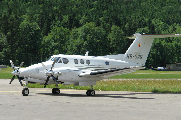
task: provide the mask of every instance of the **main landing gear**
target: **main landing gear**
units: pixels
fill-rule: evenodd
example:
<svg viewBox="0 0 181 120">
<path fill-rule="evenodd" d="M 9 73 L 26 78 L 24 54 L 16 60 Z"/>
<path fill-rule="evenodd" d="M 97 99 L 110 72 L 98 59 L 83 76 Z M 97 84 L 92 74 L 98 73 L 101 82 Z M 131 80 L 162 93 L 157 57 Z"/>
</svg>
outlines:
<svg viewBox="0 0 181 120">
<path fill-rule="evenodd" d="M 53 88 L 52 91 L 53 94 L 60 94 L 60 91 L 58 87 L 58 84 L 56 84 L 56 88 Z"/>
<path fill-rule="evenodd" d="M 87 95 L 88 96 L 94 96 L 95 95 L 95 91 L 93 90 L 93 86 L 91 84 L 91 89 L 89 91 L 88 89 L 86 93 Z"/>
<path fill-rule="evenodd" d="M 53 88 L 52 91 L 53 94 L 60 94 L 60 90 L 57 88 Z"/>
</svg>

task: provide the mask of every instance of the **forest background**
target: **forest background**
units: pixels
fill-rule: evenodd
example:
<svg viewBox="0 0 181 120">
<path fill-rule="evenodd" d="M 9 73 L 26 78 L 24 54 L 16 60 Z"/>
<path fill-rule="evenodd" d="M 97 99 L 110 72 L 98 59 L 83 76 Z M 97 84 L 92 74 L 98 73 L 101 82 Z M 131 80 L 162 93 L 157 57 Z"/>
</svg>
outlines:
<svg viewBox="0 0 181 120">
<path fill-rule="evenodd" d="M 124 54 L 132 42 L 133 40 L 126 38 L 136 33 L 161 34 L 172 34 L 181 33 L 181 0 L 0 0 L 0 64 L 10 65 L 9 60 L 12 60 L 17 65 L 24 61 L 24 66 L 28 66 L 45 60 L 55 54 L 74 54 L 84 55 L 86 51 L 89 51 L 89 55 L 98 56 L 112 54 Z M 152 66 L 156 67 L 159 66 L 164 66 L 168 63 L 176 63 L 181 62 L 181 38 L 168 38 L 164 39 L 155 39 L 145 66 L 149 67 Z"/>
</svg>

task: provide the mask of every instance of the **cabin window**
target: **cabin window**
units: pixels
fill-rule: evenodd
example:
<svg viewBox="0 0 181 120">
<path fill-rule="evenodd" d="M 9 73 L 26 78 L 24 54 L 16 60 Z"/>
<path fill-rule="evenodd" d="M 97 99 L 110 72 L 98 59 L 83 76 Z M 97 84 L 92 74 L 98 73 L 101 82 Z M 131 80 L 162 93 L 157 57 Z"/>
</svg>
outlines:
<svg viewBox="0 0 181 120">
<path fill-rule="evenodd" d="M 76 59 L 74 59 L 74 63 L 77 64 L 78 64 L 78 60 Z"/>
<path fill-rule="evenodd" d="M 84 60 L 82 58 L 80 61 L 81 64 L 84 64 Z"/>
<path fill-rule="evenodd" d="M 88 64 L 90 64 L 90 60 L 86 60 L 86 64 L 90 65 Z"/>
<path fill-rule="evenodd" d="M 70 61 L 66 58 L 64 58 L 62 59 L 64 64 L 66 64 Z"/>
</svg>

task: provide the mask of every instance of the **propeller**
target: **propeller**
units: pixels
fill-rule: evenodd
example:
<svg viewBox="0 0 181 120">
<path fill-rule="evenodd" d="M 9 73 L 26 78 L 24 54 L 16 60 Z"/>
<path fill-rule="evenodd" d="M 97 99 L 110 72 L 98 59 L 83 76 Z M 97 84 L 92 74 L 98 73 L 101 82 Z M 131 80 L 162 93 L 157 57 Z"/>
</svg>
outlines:
<svg viewBox="0 0 181 120">
<path fill-rule="evenodd" d="M 19 76 L 20 73 L 19 70 L 22 66 L 24 62 L 21 62 L 20 66 L 18 67 L 14 66 L 13 62 L 12 61 L 11 59 L 10 61 L 11 65 L 14 70 L 12 73 L 14 75 L 11 80 L 9 84 L 11 84 L 15 77 L 16 75 L 21 85 L 22 86 L 23 86 L 22 81 L 20 80 L 22 80 Z"/>
<path fill-rule="evenodd" d="M 43 67 L 48 71 L 46 72 L 45 73 L 47 77 L 46 81 L 44 85 L 44 89 L 45 88 L 49 81 L 49 78 L 52 77 L 52 79 L 56 82 L 57 82 L 58 85 L 59 83 L 55 77 L 54 78 L 54 73 L 52 69 L 53 69 L 54 65 L 57 60 L 57 58 L 55 58 L 51 68 L 49 71 L 43 63 L 41 63 Z"/>
</svg>

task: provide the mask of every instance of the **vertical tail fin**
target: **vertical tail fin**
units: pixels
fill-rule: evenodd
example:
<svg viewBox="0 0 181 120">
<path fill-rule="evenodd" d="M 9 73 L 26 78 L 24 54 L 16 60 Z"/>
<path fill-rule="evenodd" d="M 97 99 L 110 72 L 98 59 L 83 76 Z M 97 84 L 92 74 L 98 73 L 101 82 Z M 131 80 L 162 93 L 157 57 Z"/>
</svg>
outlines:
<svg viewBox="0 0 181 120">
<path fill-rule="evenodd" d="M 144 66 L 146 61 L 151 48 L 154 38 L 158 38 L 175 37 L 181 37 L 181 34 L 156 34 L 158 35 L 152 34 L 140 34 L 136 33 L 131 39 L 135 39 L 124 55 L 124 60 L 130 62 L 135 63 L 139 66 Z"/>
</svg>

